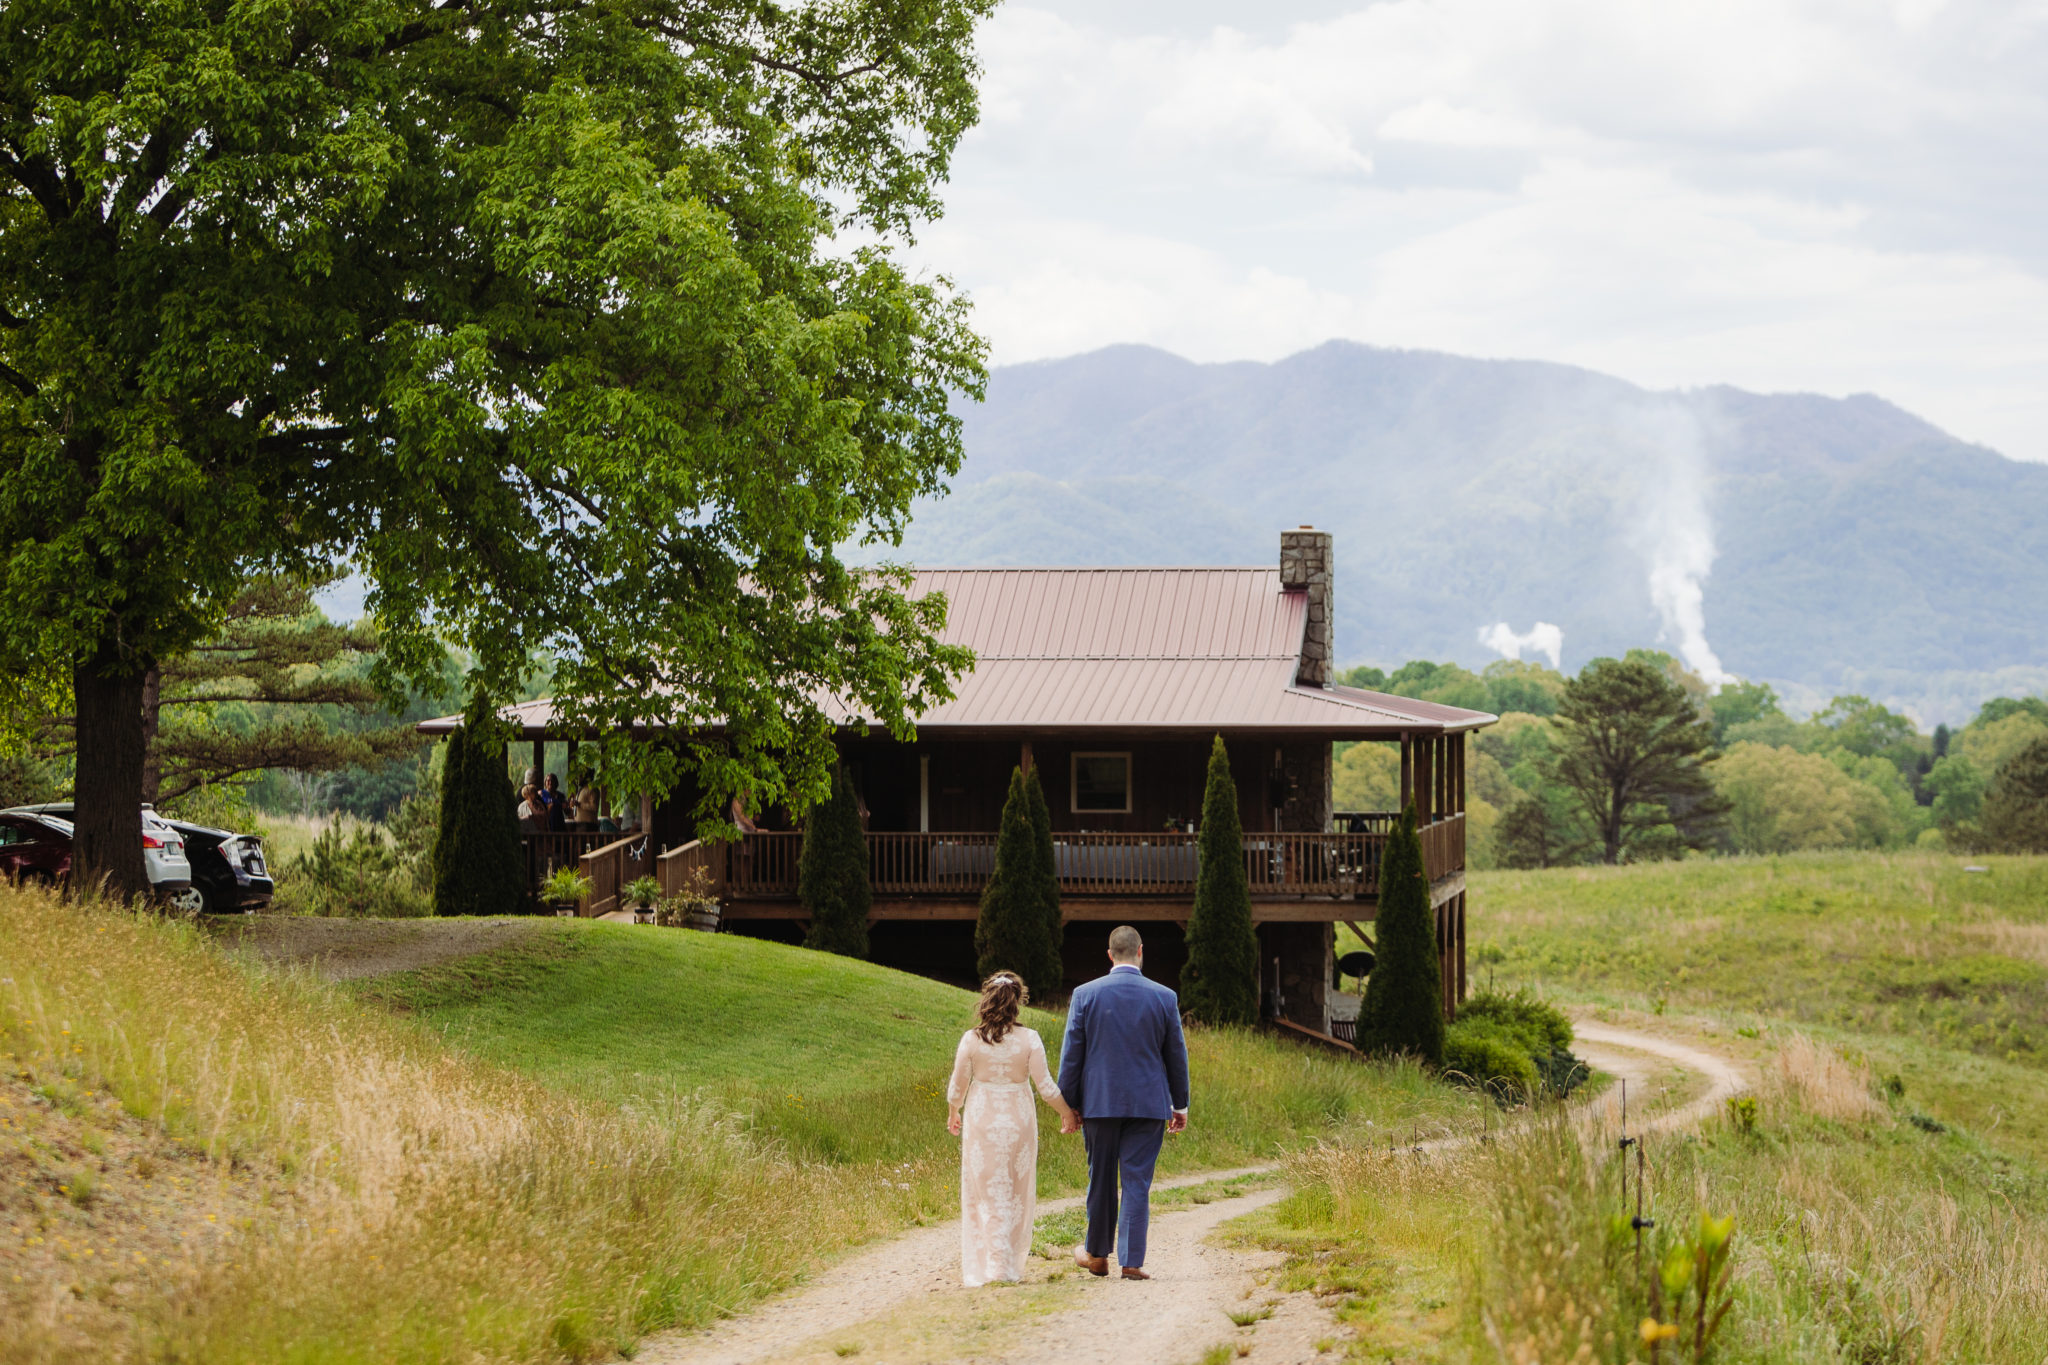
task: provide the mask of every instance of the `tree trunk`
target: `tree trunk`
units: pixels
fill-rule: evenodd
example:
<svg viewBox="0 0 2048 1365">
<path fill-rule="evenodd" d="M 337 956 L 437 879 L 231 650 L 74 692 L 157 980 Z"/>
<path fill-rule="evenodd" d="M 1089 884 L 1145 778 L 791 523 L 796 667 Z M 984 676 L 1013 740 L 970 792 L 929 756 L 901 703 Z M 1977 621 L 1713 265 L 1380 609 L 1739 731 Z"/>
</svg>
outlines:
<svg viewBox="0 0 2048 1365">
<path fill-rule="evenodd" d="M 161 761 L 157 744 L 160 722 L 161 684 L 162 671 L 160 665 L 152 665 L 143 679 L 141 707 L 144 751 L 144 763 L 142 774 L 141 801 L 154 806 L 159 802 L 161 795 Z"/>
<path fill-rule="evenodd" d="M 146 750 L 143 711 L 145 679 L 149 671 L 103 647 L 98 657 L 74 666 L 77 734 L 74 827 L 74 886 L 89 891 L 99 888 L 120 901 L 150 894 L 141 841 L 140 806 Z"/>
</svg>

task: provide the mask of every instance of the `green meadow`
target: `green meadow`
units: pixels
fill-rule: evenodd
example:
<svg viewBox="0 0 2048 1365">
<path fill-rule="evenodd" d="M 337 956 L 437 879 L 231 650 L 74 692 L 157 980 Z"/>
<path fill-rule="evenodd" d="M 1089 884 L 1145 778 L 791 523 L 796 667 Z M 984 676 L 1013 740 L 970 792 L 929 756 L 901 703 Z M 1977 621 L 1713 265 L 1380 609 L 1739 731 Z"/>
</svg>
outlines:
<svg viewBox="0 0 2048 1365">
<path fill-rule="evenodd" d="M 1297 1193 L 1252 1230 L 1260 1240 L 1295 1251 L 1288 1282 L 1332 1295 L 1352 1358 L 1482 1361 L 1703 1359 L 1770 1362 L 1996 1361 L 2032 1365 L 2048 1357 L 2048 873 L 2042 859 L 1834 853 L 1479 874 L 1471 880 L 1470 944 L 1475 985 L 1527 986 L 1563 1002 L 1704 1042 L 1746 1060 L 1757 1075 L 1756 1093 L 1695 1133 L 1649 1137 L 1643 1149 L 1647 1215 L 1640 1262 L 1612 1132 L 1547 1121 L 1526 1139 L 1423 1164 L 1339 1141 L 1291 1162 Z M 1684 1279 L 1705 1264 L 1712 1283 Z"/>
</svg>

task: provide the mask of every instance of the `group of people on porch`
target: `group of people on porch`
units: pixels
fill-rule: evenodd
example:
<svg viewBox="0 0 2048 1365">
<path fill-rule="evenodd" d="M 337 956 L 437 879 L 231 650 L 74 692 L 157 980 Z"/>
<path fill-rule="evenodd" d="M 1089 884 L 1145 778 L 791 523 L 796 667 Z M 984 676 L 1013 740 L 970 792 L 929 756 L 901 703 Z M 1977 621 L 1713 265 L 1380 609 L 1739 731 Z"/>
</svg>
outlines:
<svg viewBox="0 0 2048 1365">
<path fill-rule="evenodd" d="M 519 793 L 517 813 L 522 832 L 585 830 L 627 833 L 638 827 L 637 817 L 631 817 L 628 825 L 622 826 L 614 821 L 610 814 L 601 810 L 603 803 L 595 787 L 587 779 L 573 797 L 563 791 L 558 775 L 549 772 L 542 781 L 536 769 L 528 769 Z"/>
</svg>

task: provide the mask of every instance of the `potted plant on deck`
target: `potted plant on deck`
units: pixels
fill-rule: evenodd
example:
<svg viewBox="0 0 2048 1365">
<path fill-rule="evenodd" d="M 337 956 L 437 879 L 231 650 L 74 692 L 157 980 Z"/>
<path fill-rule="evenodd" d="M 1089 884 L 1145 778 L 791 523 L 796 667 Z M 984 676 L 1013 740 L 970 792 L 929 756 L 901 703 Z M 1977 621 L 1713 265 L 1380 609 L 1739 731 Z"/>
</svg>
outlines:
<svg viewBox="0 0 2048 1365">
<path fill-rule="evenodd" d="M 632 909 L 634 923 L 655 923 L 655 906 L 662 898 L 662 889 L 658 880 L 651 876 L 642 876 L 629 882 L 622 888 L 621 895 L 622 901 Z"/>
<path fill-rule="evenodd" d="M 581 904 L 590 894 L 594 884 L 574 867 L 563 867 L 552 872 L 540 885 L 540 898 L 551 905 L 558 917 L 574 917 L 578 912 Z"/>
<path fill-rule="evenodd" d="M 708 873 L 701 867 L 692 870 L 683 889 L 662 901 L 657 914 L 657 924 L 669 927 L 683 927 L 706 932 L 718 932 L 720 925 L 720 903 L 711 893 L 711 882 Z"/>
</svg>

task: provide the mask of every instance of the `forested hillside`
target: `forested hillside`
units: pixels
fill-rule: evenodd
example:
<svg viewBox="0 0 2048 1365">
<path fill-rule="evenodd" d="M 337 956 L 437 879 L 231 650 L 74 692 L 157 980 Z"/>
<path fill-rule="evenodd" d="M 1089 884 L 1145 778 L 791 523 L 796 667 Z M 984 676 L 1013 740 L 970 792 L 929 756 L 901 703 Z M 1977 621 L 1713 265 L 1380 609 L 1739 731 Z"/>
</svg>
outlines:
<svg viewBox="0 0 2048 1365">
<path fill-rule="evenodd" d="M 1500 621 L 1524 631 L 1541 619 L 1563 628 L 1564 666 L 1658 642 L 1700 667 L 1708 649 L 1731 674 L 1770 680 L 1802 710 L 1849 690 L 1908 706 L 1926 722 L 1967 720 L 1984 697 L 2048 687 L 2048 471 L 1968 444 L 1875 397 L 1756 396 L 1726 387 L 1662 395 L 1595 373 L 1549 363 L 1478 360 L 1333 342 L 1277 363 L 1194 364 L 1153 349 L 1129 346 L 995 371 L 986 403 L 964 407 L 969 458 L 951 496 L 920 507 L 902 555 L 922 564 L 1269 562 L 1279 529 L 1308 521 L 1337 532 L 1339 653 L 1348 660 L 1390 667 L 1418 654 L 1484 664 L 1479 630 Z M 1702 594 L 1703 634 L 1686 616 L 1691 591 Z"/>
</svg>

